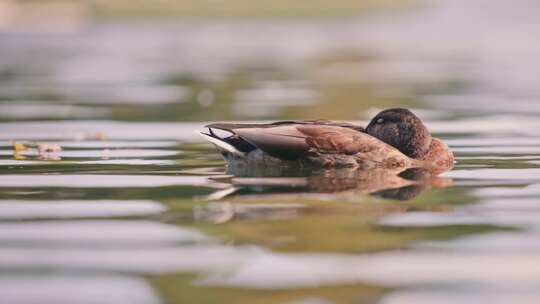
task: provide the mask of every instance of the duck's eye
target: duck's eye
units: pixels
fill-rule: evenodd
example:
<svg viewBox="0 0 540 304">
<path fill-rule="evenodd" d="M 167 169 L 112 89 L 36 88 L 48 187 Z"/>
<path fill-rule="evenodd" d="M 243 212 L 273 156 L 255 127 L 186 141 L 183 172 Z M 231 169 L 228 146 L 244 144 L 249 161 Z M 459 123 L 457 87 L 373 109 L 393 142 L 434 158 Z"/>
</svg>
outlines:
<svg viewBox="0 0 540 304">
<path fill-rule="evenodd" d="M 378 118 L 380 119 L 377 119 L 376 123 L 381 124 L 385 121 L 384 120 L 383 118 Z"/>
</svg>

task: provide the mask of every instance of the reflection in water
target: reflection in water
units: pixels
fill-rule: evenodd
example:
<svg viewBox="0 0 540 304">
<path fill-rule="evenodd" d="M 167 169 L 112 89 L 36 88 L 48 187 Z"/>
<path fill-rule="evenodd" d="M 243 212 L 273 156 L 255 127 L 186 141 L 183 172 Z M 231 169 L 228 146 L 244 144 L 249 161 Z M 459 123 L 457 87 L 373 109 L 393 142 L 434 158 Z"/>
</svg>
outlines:
<svg viewBox="0 0 540 304">
<path fill-rule="evenodd" d="M 221 224 L 233 220 L 242 220 L 246 219 L 251 220 L 275 220 L 291 219 L 300 215 L 300 212 L 307 207 L 302 204 L 288 204 L 280 203 L 249 205 L 237 204 L 233 204 L 225 202 L 220 203 L 210 203 L 204 206 L 195 206 L 193 210 L 193 216 L 196 221 L 204 221 L 216 224 Z"/>
<path fill-rule="evenodd" d="M 436 175 L 427 170 L 416 168 L 401 170 L 376 169 L 366 170 L 346 168 L 328 170 L 322 169 L 313 171 L 295 172 L 306 177 L 245 177 L 237 176 L 230 178 L 213 178 L 220 183 L 229 182 L 232 187 L 211 194 L 207 198 L 213 200 L 222 199 L 228 196 L 238 194 L 242 195 L 253 194 L 271 194 L 292 192 L 297 193 L 328 193 L 353 195 L 358 194 L 367 194 L 395 200 L 408 200 L 433 187 L 438 188 L 448 187 L 452 185 L 452 179 Z M 268 171 L 258 168 L 256 176 L 263 176 Z M 251 166 L 247 172 L 250 176 L 255 173 Z M 277 168 L 269 168 L 270 173 L 275 175 Z M 240 173 L 235 170 L 236 175 Z"/>
<path fill-rule="evenodd" d="M 265 200 L 283 200 L 290 196 L 293 200 L 303 194 L 318 194 L 347 196 L 370 195 L 387 199 L 406 201 L 413 199 L 430 188 L 444 188 L 452 185 L 452 179 L 436 176 L 427 170 L 415 168 L 400 171 L 383 169 L 363 170 L 346 168 L 327 170 L 319 170 L 305 177 L 250 177 L 214 178 L 213 180 L 223 183 L 230 183 L 230 187 L 215 192 L 203 198 L 206 200 L 223 202 L 210 203 L 204 206 L 195 206 L 193 212 L 194 220 L 220 224 L 235 220 L 283 220 L 296 218 L 307 212 L 315 212 L 302 203 L 279 203 L 275 202 L 252 205 L 238 204 L 222 201 L 235 197 L 247 196 L 254 200 L 261 198 Z M 264 171 L 259 170 L 257 175 L 264 175 Z M 249 174 L 255 173 L 250 169 Z M 275 174 L 275 169 L 270 171 Z"/>
</svg>

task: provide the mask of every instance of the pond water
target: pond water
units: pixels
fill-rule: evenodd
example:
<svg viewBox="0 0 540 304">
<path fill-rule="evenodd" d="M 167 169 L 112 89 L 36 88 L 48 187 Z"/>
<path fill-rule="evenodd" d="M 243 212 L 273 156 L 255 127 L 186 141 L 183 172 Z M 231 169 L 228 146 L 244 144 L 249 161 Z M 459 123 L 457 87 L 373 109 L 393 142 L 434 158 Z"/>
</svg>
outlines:
<svg viewBox="0 0 540 304">
<path fill-rule="evenodd" d="M 537 303 L 540 298 L 540 111 L 539 58 L 540 13 L 534 1 L 475 1 L 440 1 L 412 9 L 339 20 L 197 20 L 161 23 L 123 22 L 91 24 L 65 32 L 0 32 L 0 303 L 138 303 L 480 303 Z M 454 170 L 420 183 L 395 174 L 328 171 L 305 176 L 294 172 L 271 176 L 241 177 L 228 175 L 220 156 L 194 132 L 211 120 L 260 121 L 295 118 L 324 118 L 350 120 L 363 124 L 379 109 L 391 106 L 411 107 L 435 134 L 449 144 L 458 159 Z M 62 152 L 38 152 L 42 144 L 62 146 Z"/>
</svg>

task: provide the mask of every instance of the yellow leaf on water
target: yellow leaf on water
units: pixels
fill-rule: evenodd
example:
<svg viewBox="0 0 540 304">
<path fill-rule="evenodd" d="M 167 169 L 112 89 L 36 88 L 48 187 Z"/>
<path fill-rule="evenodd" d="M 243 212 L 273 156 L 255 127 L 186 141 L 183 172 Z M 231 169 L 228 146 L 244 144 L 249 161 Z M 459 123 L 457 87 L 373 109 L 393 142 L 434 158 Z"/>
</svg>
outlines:
<svg viewBox="0 0 540 304">
<path fill-rule="evenodd" d="M 16 141 L 11 141 L 11 143 L 13 146 L 13 155 L 16 160 L 23 160 L 27 158 L 21 154 L 21 152 L 28 150 L 28 147 L 25 145 L 21 143 L 17 143 Z"/>
<path fill-rule="evenodd" d="M 24 160 L 28 158 L 24 156 L 19 153 L 15 152 L 14 151 L 13 157 L 14 155 L 14 159 L 19 160 Z"/>
<path fill-rule="evenodd" d="M 28 147 L 21 143 L 20 143 L 13 141 L 12 141 L 14 152 L 17 153 L 24 151 L 28 149 Z"/>
</svg>

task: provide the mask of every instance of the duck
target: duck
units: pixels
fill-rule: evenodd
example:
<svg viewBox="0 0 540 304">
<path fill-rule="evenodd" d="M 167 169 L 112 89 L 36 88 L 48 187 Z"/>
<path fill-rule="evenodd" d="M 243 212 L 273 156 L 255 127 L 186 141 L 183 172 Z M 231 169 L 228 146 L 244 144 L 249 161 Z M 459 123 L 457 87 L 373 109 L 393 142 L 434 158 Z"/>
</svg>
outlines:
<svg viewBox="0 0 540 304">
<path fill-rule="evenodd" d="M 400 171 L 410 168 L 422 168 L 436 174 L 451 170 L 454 164 L 454 155 L 447 145 L 440 139 L 433 137 L 420 118 L 407 108 L 391 108 L 382 111 L 373 117 L 366 127 L 346 122 L 323 120 L 292 120 L 261 124 L 213 123 L 205 126 L 209 131 L 198 133 L 204 138 L 214 145 L 227 163 L 229 167 L 268 168 L 282 167 L 295 168 L 315 167 L 320 168 L 354 168 L 367 170 L 375 168 Z"/>
</svg>

